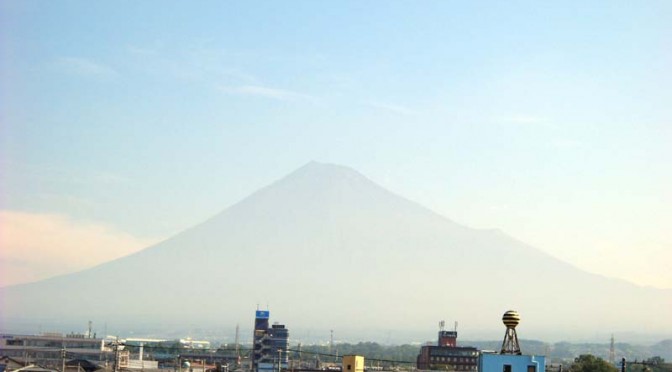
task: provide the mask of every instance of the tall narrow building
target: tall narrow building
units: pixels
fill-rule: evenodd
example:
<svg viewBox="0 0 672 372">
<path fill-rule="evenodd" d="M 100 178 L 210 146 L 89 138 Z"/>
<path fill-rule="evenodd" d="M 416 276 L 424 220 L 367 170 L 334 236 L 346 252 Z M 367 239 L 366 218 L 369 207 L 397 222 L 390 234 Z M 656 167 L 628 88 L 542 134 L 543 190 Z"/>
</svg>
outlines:
<svg viewBox="0 0 672 372">
<path fill-rule="evenodd" d="M 270 312 L 257 310 L 255 318 L 255 325 L 253 339 L 253 351 L 252 366 L 253 372 L 271 372 L 288 368 L 289 331 L 285 326 L 277 323 L 269 327 Z"/>
</svg>

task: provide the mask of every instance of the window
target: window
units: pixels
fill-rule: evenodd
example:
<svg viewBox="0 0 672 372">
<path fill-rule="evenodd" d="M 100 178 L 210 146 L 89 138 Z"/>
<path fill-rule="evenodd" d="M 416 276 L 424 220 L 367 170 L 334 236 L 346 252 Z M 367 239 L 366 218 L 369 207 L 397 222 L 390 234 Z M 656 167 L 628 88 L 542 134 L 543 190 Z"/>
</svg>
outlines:
<svg viewBox="0 0 672 372">
<path fill-rule="evenodd" d="M 503 365 L 503 372 L 512 372 L 512 366 L 507 364 Z"/>
<path fill-rule="evenodd" d="M 351 366 L 349 363 L 347 366 L 347 370 L 351 370 Z"/>
<path fill-rule="evenodd" d="M 536 372 L 536 366 L 532 365 L 528 365 L 527 370 L 527 372 Z"/>
</svg>

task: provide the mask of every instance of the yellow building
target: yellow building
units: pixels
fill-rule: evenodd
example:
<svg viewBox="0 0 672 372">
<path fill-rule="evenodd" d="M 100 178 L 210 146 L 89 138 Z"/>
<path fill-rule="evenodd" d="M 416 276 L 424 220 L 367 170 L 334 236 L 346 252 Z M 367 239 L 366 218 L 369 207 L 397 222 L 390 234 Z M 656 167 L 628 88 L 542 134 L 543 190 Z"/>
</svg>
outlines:
<svg viewBox="0 0 672 372">
<path fill-rule="evenodd" d="M 342 358 L 342 372 L 364 372 L 364 357 L 356 355 L 344 355 Z"/>
</svg>

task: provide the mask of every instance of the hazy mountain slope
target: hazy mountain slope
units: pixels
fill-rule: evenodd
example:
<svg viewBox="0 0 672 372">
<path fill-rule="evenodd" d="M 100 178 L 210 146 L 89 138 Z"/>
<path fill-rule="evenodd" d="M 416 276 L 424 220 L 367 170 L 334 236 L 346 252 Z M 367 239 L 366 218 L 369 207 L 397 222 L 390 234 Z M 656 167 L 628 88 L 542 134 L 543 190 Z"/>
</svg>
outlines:
<svg viewBox="0 0 672 372">
<path fill-rule="evenodd" d="M 631 319 L 637 319 L 636 329 L 660 333 L 672 330 L 672 319 L 666 315 L 672 307 L 672 292 L 647 288 L 586 273 L 496 231 L 474 230 L 456 224 L 412 202 L 388 192 L 349 168 L 312 162 L 283 179 L 259 191 L 206 222 L 136 254 L 81 272 L 30 284 L 0 289 L 3 323 L 39 318 L 44 323 L 67 319 L 93 319 L 110 322 L 154 322 L 195 324 L 248 322 L 256 304 L 270 304 L 274 317 L 294 327 L 325 329 L 336 327 L 353 333 L 363 329 L 424 329 L 442 319 L 458 319 L 465 328 L 501 330 L 499 315 L 510 307 L 520 311 L 529 332 L 581 330 L 588 332 L 634 329 Z"/>
</svg>

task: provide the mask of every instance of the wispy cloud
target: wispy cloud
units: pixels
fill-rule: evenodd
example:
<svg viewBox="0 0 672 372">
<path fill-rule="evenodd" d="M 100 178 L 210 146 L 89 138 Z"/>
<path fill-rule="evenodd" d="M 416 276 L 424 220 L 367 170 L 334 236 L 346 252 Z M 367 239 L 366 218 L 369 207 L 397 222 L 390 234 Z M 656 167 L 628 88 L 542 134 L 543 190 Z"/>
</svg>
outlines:
<svg viewBox="0 0 672 372">
<path fill-rule="evenodd" d="M 0 236 L 0 286 L 29 282 L 84 269 L 136 252 L 156 242 L 157 239 L 139 238 L 99 223 L 77 221 L 62 215 L 37 213 L 31 213 L 6 210 L 0 212 L 0 225 L 2 229 Z"/>
<path fill-rule="evenodd" d="M 222 86 L 218 86 L 220 91 L 229 94 L 251 96 L 266 98 L 281 101 L 307 101 L 315 104 L 318 100 L 315 97 L 305 94 L 289 90 L 268 87 L 266 86 L 254 85 L 232 86 Z"/>
<path fill-rule="evenodd" d="M 69 73 L 86 76 L 109 78 L 115 77 L 119 75 L 117 71 L 108 66 L 88 59 L 76 57 L 61 57 L 55 63 L 63 70 Z"/>
<path fill-rule="evenodd" d="M 378 102 L 367 102 L 367 105 L 374 108 L 385 111 L 400 115 L 409 116 L 418 114 L 418 112 L 409 108 L 403 106 L 384 103 Z"/>
<path fill-rule="evenodd" d="M 258 78 L 236 67 L 239 63 L 240 56 L 235 53 L 220 49 L 198 47 L 185 49 L 167 50 L 163 43 L 159 42 L 149 47 L 144 46 L 130 45 L 126 47 L 128 59 L 133 66 L 150 75 L 162 78 L 177 79 L 175 80 L 200 83 L 210 87 L 214 81 L 218 84 L 234 86 L 241 85 L 253 85 L 258 84 Z"/>
</svg>

